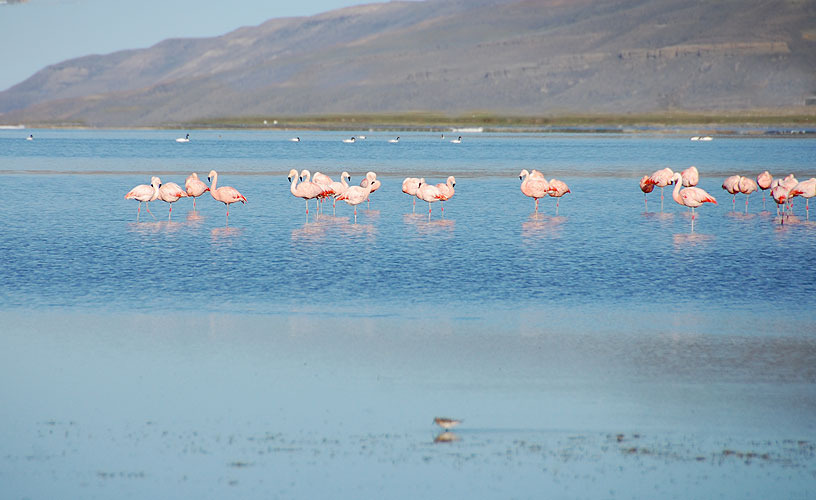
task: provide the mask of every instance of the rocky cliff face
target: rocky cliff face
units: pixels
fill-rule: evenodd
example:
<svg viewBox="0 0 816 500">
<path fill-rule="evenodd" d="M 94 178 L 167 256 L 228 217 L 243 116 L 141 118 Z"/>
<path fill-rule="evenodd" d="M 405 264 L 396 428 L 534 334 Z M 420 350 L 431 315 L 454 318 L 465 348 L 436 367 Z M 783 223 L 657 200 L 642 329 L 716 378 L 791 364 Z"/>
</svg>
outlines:
<svg viewBox="0 0 816 500">
<path fill-rule="evenodd" d="M 32 122 L 75 123 L 102 126 L 160 125 L 221 117 L 421 111 L 456 113 L 475 111 L 529 115 L 568 113 L 801 108 L 816 90 L 816 0 L 723 0 L 715 2 L 680 0 L 433 0 L 425 2 L 394 2 L 357 6 L 306 18 L 276 19 L 214 38 L 167 40 L 147 49 L 79 58 L 48 67 L 0 95 L 0 123 Z"/>
</svg>

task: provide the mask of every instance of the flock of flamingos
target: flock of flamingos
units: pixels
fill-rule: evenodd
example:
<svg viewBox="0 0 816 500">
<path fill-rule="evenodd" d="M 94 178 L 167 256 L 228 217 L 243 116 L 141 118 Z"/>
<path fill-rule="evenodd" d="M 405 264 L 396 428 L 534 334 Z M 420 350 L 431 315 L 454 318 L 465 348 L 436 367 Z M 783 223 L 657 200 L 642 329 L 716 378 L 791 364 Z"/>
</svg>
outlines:
<svg viewBox="0 0 816 500">
<path fill-rule="evenodd" d="M 330 197 L 335 201 L 344 201 L 354 207 L 354 216 L 356 220 L 358 205 L 369 199 L 370 194 L 378 190 L 381 185 L 374 172 L 368 172 L 359 185 L 348 185 L 351 178 L 347 172 L 343 172 L 338 182 L 318 172 L 312 176 L 308 170 L 298 171 L 294 169 L 289 171 L 290 193 L 306 201 L 306 214 L 309 214 L 309 201 L 314 199 L 320 202 Z M 142 203 L 146 204 L 147 212 L 149 202 L 159 199 L 170 204 L 168 219 L 172 214 L 172 204 L 183 197 L 191 197 L 195 199 L 208 191 L 215 200 L 225 204 L 227 220 L 229 215 L 229 205 L 236 202 L 246 203 L 246 199 L 238 190 L 229 186 L 218 187 L 218 173 L 213 169 L 208 176 L 209 186 L 192 173 L 186 180 L 184 189 L 174 182 L 163 183 L 158 177 L 151 177 L 151 185 L 138 185 L 126 194 L 125 198 L 138 200 L 137 218 L 138 222 Z M 770 189 L 771 196 L 777 204 L 777 211 L 781 224 L 791 214 L 793 197 L 801 196 L 808 200 L 816 194 L 816 177 L 800 182 L 791 174 L 781 179 L 774 179 L 768 171 L 763 171 L 756 179 L 735 175 L 725 179 L 721 187 L 733 196 L 732 204 L 735 210 L 736 194 L 746 194 L 745 209 L 747 213 L 749 195 L 758 190 L 764 191 Z M 644 202 L 647 206 L 646 194 L 652 192 L 656 186 L 661 188 L 661 211 L 663 207 L 663 188 L 674 184 L 672 196 L 675 202 L 692 209 L 691 226 L 693 232 L 695 216 L 694 210 L 706 203 L 718 204 L 714 197 L 701 188 L 696 187 L 699 180 L 699 171 L 693 166 L 681 172 L 674 172 L 667 167 L 641 178 L 640 187 L 644 194 Z M 414 198 L 414 208 L 417 198 L 428 203 L 430 219 L 432 203 L 440 201 L 444 215 L 444 202 L 454 196 L 455 177 L 449 176 L 446 182 L 434 185 L 426 182 L 424 178 L 407 177 L 402 184 L 402 191 Z M 522 170 L 519 175 L 522 193 L 534 199 L 537 213 L 539 199 L 547 196 L 559 198 L 571 191 L 565 182 L 555 179 L 546 180 L 542 172 Z M 809 220 L 809 200 L 806 204 L 806 213 Z M 556 215 L 559 210 L 556 202 Z"/>
</svg>

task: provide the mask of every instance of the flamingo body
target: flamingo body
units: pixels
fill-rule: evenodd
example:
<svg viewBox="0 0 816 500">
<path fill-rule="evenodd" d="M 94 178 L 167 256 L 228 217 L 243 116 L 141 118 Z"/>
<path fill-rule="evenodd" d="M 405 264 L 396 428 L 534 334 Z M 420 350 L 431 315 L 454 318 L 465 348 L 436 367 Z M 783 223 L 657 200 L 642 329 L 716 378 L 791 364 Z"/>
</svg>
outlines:
<svg viewBox="0 0 816 500">
<path fill-rule="evenodd" d="M 534 170 L 531 174 L 525 169 L 520 172 L 519 177 L 522 181 L 521 186 L 521 190 L 524 195 L 533 198 L 535 201 L 535 211 L 538 212 L 538 200 L 543 197 L 548 195 L 550 188 L 549 184 L 540 172 Z"/>
<path fill-rule="evenodd" d="M 236 202 L 246 203 L 246 198 L 234 188 L 229 186 L 217 187 L 217 178 L 218 174 L 215 170 L 211 170 L 208 176 L 208 179 L 211 183 L 210 188 L 210 192 L 213 198 L 217 201 L 224 203 L 226 207 L 226 215 L 228 220 L 229 210 L 229 205 Z"/>
<path fill-rule="evenodd" d="M 699 181 L 699 172 L 695 166 L 691 166 L 681 172 L 682 182 L 683 187 L 692 187 L 697 185 Z"/>
</svg>

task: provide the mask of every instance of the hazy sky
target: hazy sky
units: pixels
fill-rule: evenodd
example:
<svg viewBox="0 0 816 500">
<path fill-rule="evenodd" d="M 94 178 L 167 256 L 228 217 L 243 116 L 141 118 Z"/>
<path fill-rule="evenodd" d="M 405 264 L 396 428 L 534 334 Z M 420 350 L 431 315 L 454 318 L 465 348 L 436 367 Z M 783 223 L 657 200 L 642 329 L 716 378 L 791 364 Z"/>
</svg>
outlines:
<svg viewBox="0 0 816 500">
<path fill-rule="evenodd" d="M 26 79 L 45 66 L 76 57 L 92 54 L 104 54 L 123 49 L 148 47 L 167 38 L 217 36 L 242 26 L 257 25 L 271 18 L 312 15 L 342 7 L 385 0 L 301 0 L 287 1 L 255 0 L 224 1 L 190 0 L 32 0 L 22 3 L 0 1 L 0 92 Z"/>
</svg>

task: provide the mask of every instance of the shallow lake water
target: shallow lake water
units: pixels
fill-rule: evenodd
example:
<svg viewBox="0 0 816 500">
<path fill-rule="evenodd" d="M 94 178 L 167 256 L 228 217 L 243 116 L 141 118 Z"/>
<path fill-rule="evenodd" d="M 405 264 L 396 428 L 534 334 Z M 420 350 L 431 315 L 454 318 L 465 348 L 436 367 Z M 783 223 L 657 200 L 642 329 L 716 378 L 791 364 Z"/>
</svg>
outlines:
<svg viewBox="0 0 816 500">
<path fill-rule="evenodd" d="M 372 134 L 352 145 L 341 142 L 350 132 L 193 131 L 188 144 L 177 144 L 178 131 L 34 131 L 35 141 L 22 140 L 31 131 L 0 131 L 1 220 L 0 347 L 0 482 L 10 498 L 137 498 L 478 497 L 809 497 L 816 469 L 816 276 L 813 272 L 816 228 L 797 199 L 793 217 L 781 225 L 771 199 L 737 197 L 736 206 L 719 186 L 726 175 L 796 174 L 800 181 L 816 175 L 816 142 L 812 139 L 721 137 L 703 144 L 678 135 L 465 134 L 461 145 L 428 133 Z M 354 185 L 371 169 L 384 184 L 356 216 L 346 203 L 325 204 L 321 214 L 290 194 L 286 174 L 291 169 L 351 174 Z M 167 203 L 151 202 L 152 216 L 122 196 L 154 175 L 181 185 L 192 170 L 204 179 L 211 168 L 249 200 L 229 210 L 209 197 L 176 202 L 169 221 Z M 637 185 L 639 177 L 665 166 L 680 170 L 696 164 L 704 187 L 720 204 L 700 207 L 692 234 L 690 215 L 666 194 L 661 212 L 659 188 L 645 200 Z M 556 214 L 555 199 L 542 199 L 538 215 L 519 188 L 518 172 L 533 167 L 570 184 Z M 413 202 L 399 188 L 407 175 L 442 183 L 447 175 L 456 175 L 456 194 L 444 207 Z M 460 417 L 462 424 L 439 442 L 435 416 Z"/>
</svg>

